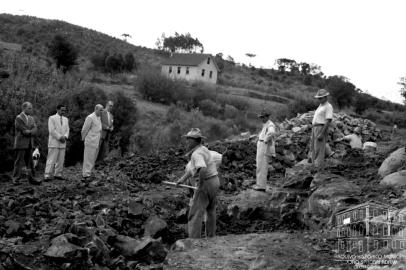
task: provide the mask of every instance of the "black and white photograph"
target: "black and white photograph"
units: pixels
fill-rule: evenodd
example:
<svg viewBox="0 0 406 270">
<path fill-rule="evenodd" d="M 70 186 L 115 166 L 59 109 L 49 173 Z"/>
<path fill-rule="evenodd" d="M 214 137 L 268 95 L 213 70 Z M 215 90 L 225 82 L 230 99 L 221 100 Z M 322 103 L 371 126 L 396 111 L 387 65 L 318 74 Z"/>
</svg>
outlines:
<svg viewBox="0 0 406 270">
<path fill-rule="evenodd" d="M 401 0 L 234 0 L 172 0 L 63 1 L 55 0 L 13 0 L 0 3 L 0 270 L 353 270 L 406 270 L 406 2 Z"/>
</svg>

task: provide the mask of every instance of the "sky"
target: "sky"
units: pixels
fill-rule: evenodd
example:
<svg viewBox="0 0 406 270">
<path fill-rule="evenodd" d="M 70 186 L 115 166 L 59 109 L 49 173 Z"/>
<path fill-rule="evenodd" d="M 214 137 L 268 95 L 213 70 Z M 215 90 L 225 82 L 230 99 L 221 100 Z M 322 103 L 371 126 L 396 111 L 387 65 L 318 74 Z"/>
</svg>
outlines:
<svg viewBox="0 0 406 270">
<path fill-rule="evenodd" d="M 402 76 L 406 76 L 406 37 L 405 33 L 406 19 L 406 1 L 402 0 L 236 0 L 206 0 L 202 1 L 190 0 L 97 0 L 63 0 L 18 0 L 8 1 L 2 0 L 0 12 L 18 15 L 29 15 L 49 19 L 56 19 L 93 29 L 117 37 L 126 32 L 132 36 L 128 41 L 133 44 L 153 48 L 157 39 L 164 32 L 168 37 L 176 33 L 189 33 L 203 43 L 206 53 L 230 55 L 238 62 L 266 68 L 274 67 L 275 60 L 279 58 L 289 58 L 297 61 L 318 64 L 327 76 L 334 75 L 345 76 L 360 89 L 377 97 L 401 103 L 400 87 L 397 83 Z M 253 59 L 247 59 L 246 53 L 257 54 Z"/>
</svg>

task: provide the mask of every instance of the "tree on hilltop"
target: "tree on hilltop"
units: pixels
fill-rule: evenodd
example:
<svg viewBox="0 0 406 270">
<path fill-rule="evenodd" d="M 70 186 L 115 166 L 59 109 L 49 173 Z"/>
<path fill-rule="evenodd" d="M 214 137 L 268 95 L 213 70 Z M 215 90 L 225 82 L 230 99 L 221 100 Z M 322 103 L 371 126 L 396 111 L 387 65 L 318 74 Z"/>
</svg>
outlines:
<svg viewBox="0 0 406 270">
<path fill-rule="evenodd" d="M 178 52 L 186 52 L 190 53 L 195 52 L 199 49 L 202 54 L 204 50 L 204 47 L 202 43 L 197 39 L 199 38 L 193 38 L 190 33 L 183 34 L 179 34 L 175 31 L 175 36 L 165 37 L 164 33 L 162 36 L 163 41 L 159 42 L 161 43 L 156 42 L 157 46 L 163 44 L 162 48 L 169 51 L 173 53 Z"/>
<path fill-rule="evenodd" d="M 76 63 L 78 56 L 78 50 L 66 39 L 60 35 L 55 35 L 48 48 L 50 56 L 55 60 L 57 68 L 62 70 L 64 73 L 71 69 Z"/>
</svg>

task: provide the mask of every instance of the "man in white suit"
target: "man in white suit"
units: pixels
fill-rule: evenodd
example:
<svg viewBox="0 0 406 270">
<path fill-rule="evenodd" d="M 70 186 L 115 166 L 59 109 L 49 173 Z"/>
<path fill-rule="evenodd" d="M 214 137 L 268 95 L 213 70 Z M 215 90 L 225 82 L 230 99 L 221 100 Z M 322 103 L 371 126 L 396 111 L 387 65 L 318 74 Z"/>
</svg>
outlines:
<svg viewBox="0 0 406 270">
<path fill-rule="evenodd" d="M 102 125 L 100 117 L 103 109 L 103 106 L 99 104 L 95 105 L 95 110 L 92 114 L 88 115 L 82 128 L 81 135 L 85 147 L 84 151 L 83 170 L 83 178 L 86 179 L 90 177 L 97 157 L 102 129 Z"/>
<path fill-rule="evenodd" d="M 49 117 L 48 124 L 49 135 L 48 144 L 48 153 L 45 171 L 44 180 L 46 181 L 51 179 L 51 174 L 54 173 L 54 178 L 63 180 L 62 173 L 64 165 L 66 145 L 66 141 L 69 135 L 69 126 L 68 119 L 64 116 L 66 113 L 66 107 L 63 105 L 58 105 L 56 114 Z"/>
<path fill-rule="evenodd" d="M 271 121 L 270 117 L 270 113 L 265 111 L 257 116 L 263 121 L 263 126 L 261 131 L 259 134 L 257 144 L 256 167 L 256 185 L 254 185 L 253 189 L 259 191 L 266 191 L 266 184 L 268 176 L 268 172 L 269 164 L 276 155 L 275 148 L 275 138 L 274 138 L 276 130 L 275 124 Z"/>
</svg>

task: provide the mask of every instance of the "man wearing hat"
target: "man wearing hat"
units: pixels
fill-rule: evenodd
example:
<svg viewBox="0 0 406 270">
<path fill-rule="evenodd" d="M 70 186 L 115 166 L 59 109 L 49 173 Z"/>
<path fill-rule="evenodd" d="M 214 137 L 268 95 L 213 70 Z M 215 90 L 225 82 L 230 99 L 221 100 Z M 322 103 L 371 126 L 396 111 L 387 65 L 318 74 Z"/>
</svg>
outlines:
<svg viewBox="0 0 406 270">
<path fill-rule="evenodd" d="M 328 102 L 328 98 L 329 93 L 324 89 L 319 89 L 315 97 L 318 99 L 320 104 L 316 111 L 315 111 L 312 123 L 312 129 L 310 149 L 311 153 L 311 159 L 313 164 L 315 168 L 322 169 L 324 166 L 326 147 L 327 138 L 329 127 L 332 121 L 333 117 L 333 109 L 332 105 Z"/>
<path fill-rule="evenodd" d="M 270 112 L 262 112 L 257 116 L 263 121 L 263 126 L 261 131 L 258 136 L 257 146 L 256 165 L 256 185 L 252 188 L 255 190 L 262 191 L 266 191 L 266 184 L 268 172 L 269 163 L 274 156 L 275 158 L 275 141 L 273 137 L 275 133 L 275 127 L 274 123 L 270 119 Z"/>
<path fill-rule="evenodd" d="M 216 215 L 217 195 L 220 184 L 215 161 L 208 148 L 202 145 L 202 139 L 206 139 L 198 128 L 193 128 L 184 136 L 187 140 L 188 157 L 190 155 L 189 171 L 197 178 L 197 189 L 194 194 L 188 217 L 188 233 L 190 238 L 201 238 L 201 232 L 202 224 L 205 213 L 207 213 L 206 230 L 206 236 L 211 237 L 215 236 L 216 226 Z M 187 179 L 183 177 L 176 182 L 179 184 L 183 183 Z"/>
<path fill-rule="evenodd" d="M 356 127 L 354 130 L 354 134 L 350 134 L 339 139 L 336 141 L 348 141 L 352 149 L 362 149 L 363 147 L 362 139 L 361 134 L 361 129 L 360 127 Z"/>
</svg>

